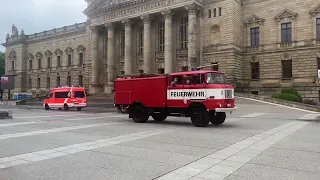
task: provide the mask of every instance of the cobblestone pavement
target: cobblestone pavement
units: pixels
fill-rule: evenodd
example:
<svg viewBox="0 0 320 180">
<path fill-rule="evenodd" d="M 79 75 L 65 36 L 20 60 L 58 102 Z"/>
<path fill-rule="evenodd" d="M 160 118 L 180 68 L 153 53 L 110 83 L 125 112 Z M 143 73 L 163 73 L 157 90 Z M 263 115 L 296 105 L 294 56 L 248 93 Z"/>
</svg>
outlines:
<svg viewBox="0 0 320 180">
<path fill-rule="evenodd" d="M 232 114 L 228 114 L 226 122 L 219 127 L 211 125 L 205 128 L 194 127 L 188 118 L 169 118 L 160 124 L 150 120 L 144 124 L 135 123 L 124 115 L 102 110 L 92 112 L 88 111 L 79 112 L 75 111 L 64 112 L 52 110 L 11 108 L 14 118 L 0 121 L 0 179 L 36 180 L 40 179 L 65 180 L 102 180 L 107 179 L 134 180 L 166 179 L 170 180 L 183 179 L 204 180 L 208 179 L 215 180 L 258 180 L 282 179 L 295 180 L 320 180 L 320 123 L 314 120 L 320 115 L 316 113 L 262 103 L 241 98 L 237 99 L 238 110 Z"/>
</svg>

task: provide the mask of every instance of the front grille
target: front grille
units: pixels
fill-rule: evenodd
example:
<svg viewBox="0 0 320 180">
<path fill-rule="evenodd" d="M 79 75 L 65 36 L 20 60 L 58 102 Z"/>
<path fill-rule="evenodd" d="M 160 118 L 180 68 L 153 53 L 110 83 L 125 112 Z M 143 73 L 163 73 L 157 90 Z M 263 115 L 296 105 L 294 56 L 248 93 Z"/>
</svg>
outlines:
<svg viewBox="0 0 320 180">
<path fill-rule="evenodd" d="M 225 96 L 226 99 L 231 99 L 232 97 L 232 92 L 233 94 L 232 90 L 225 90 L 225 94 L 224 92 Z"/>
</svg>

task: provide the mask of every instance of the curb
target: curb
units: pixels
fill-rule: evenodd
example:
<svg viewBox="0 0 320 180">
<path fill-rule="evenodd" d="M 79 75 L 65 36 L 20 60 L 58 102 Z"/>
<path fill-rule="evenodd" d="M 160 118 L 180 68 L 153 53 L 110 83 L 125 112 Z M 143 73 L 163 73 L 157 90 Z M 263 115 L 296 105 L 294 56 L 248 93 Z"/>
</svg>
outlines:
<svg viewBox="0 0 320 180">
<path fill-rule="evenodd" d="M 260 96 L 251 94 L 235 93 L 235 97 L 251 98 L 252 99 L 263 101 L 280 105 L 287 106 L 289 107 L 302 109 L 315 112 L 320 112 L 320 107 L 318 106 L 306 104 L 294 102 L 277 99 L 269 97 Z"/>
</svg>

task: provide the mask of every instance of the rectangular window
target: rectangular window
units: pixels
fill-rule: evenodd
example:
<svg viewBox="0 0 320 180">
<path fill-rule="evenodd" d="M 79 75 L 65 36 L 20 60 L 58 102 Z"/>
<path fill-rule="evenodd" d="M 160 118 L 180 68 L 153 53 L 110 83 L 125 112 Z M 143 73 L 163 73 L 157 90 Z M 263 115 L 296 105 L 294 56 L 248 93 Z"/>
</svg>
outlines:
<svg viewBox="0 0 320 180">
<path fill-rule="evenodd" d="M 208 11 L 208 17 L 211 18 L 211 13 L 212 13 L 210 8 Z"/>
<path fill-rule="evenodd" d="M 139 54 L 143 54 L 143 50 L 144 42 L 143 44 L 144 38 L 144 33 L 143 35 L 144 31 L 144 26 L 140 26 L 139 31 L 139 49 L 138 50 Z"/>
<path fill-rule="evenodd" d="M 222 9 L 223 8 L 219 7 L 219 16 L 223 15 L 222 14 Z"/>
<path fill-rule="evenodd" d="M 60 81 L 60 77 L 57 77 L 56 81 L 56 85 L 59 86 L 61 85 Z"/>
<path fill-rule="evenodd" d="M 119 47 L 120 51 L 120 57 L 123 57 L 125 52 L 125 30 L 121 30 L 120 33 L 120 49 Z"/>
<path fill-rule="evenodd" d="M 33 88 L 32 87 L 32 80 L 33 79 L 29 78 L 29 83 L 28 81 L 29 89 Z"/>
<path fill-rule="evenodd" d="M 55 92 L 55 98 L 70 98 L 68 97 L 69 91 L 65 91 L 67 92 Z"/>
<path fill-rule="evenodd" d="M 320 58 L 318 56 L 317 59 L 318 70 L 320 70 Z"/>
<path fill-rule="evenodd" d="M 38 69 L 41 69 L 41 59 L 38 59 Z"/>
<path fill-rule="evenodd" d="M 57 67 L 61 67 L 61 56 L 57 56 Z"/>
<path fill-rule="evenodd" d="M 317 36 L 317 40 L 320 40 L 320 18 L 317 18 L 316 23 L 316 28 Z"/>
<path fill-rule="evenodd" d="M 255 27 L 257 28 L 252 28 L 250 29 L 251 39 L 251 46 L 259 46 L 259 27 Z"/>
<path fill-rule="evenodd" d="M 80 74 L 78 78 L 79 82 L 79 86 L 83 86 L 83 76 L 81 75 Z"/>
<path fill-rule="evenodd" d="M 139 70 L 139 74 L 141 74 L 145 72 L 143 70 Z"/>
<path fill-rule="evenodd" d="M 83 56 L 84 58 L 83 53 L 79 53 L 79 64 L 82 65 L 83 65 L 84 61 L 83 58 Z"/>
<path fill-rule="evenodd" d="M 164 74 L 164 68 L 159 68 L 158 70 L 158 74 Z"/>
<path fill-rule="evenodd" d="M 216 8 L 214 8 L 214 12 L 213 13 L 214 15 L 212 16 L 216 17 Z"/>
<path fill-rule="evenodd" d="M 41 86 L 40 78 L 38 78 L 37 81 L 37 88 L 40 88 Z"/>
<path fill-rule="evenodd" d="M 188 66 L 183 66 L 181 69 L 182 72 L 188 71 Z"/>
<path fill-rule="evenodd" d="M 11 68 L 13 72 L 15 69 L 15 61 L 11 61 Z"/>
<path fill-rule="evenodd" d="M 47 59 L 47 68 L 50 68 L 51 66 L 51 58 L 49 56 Z"/>
<path fill-rule="evenodd" d="M 125 74 L 125 71 L 121 71 L 120 74 L 123 75 Z"/>
<path fill-rule="evenodd" d="M 159 51 L 162 52 L 164 51 L 165 43 L 165 23 L 163 20 L 161 23 L 160 21 L 159 28 Z"/>
<path fill-rule="evenodd" d="M 72 64 L 72 55 L 70 54 L 68 54 L 68 66 L 71 66 Z"/>
<path fill-rule="evenodd" d="M 215 71 L 219 71 L 219 67 L 217 63 L 211 63 L 212 65 L 212 70 Z M 214 65 L 215 64 L 217 65 Z"/>
<path fill-rule="evenodd" d="M 282 24 L 281 25 L 281 42 L 291 42 L 292 40 L 292 24 L 290 23 L 284 23 Z"/>
<path fill-rule="evenodd" d="M 184 77 L 184 85 L 191 85 L 200 84 L 204 84 L 204 74 L 192 74 L 190 75 L 186 75 L 188 76 Z"/>
<path fill-rule="evenodd" d="M 74 93 L 74 97 L 77 98 L 85 98 L 85 92 L 83 91 L 75 91 Z"/>
<path fill-rule="evenodd" d="M 67 86 L 71 86 L 71 76 L 67 76 Z"/>
<path fill-rule="evenodd" d="M 251 63 L 251 79 L 256 80 L 260 78 L 260 77 L 259 62 L 255 62 Z"/>
<path fill-rule="evenodd" d="M 182 81 L 182 76 L 172 76 L 171 82 L 171 86 L 176 85 L 182 85 L 183 84 Z"/>
<path fill-rule="evenodd" d="M 181 48 L 184 49 L 188 48 L 188 17 L 183 17 L 182 19 L 181 17 L 181 21 L 180 25 L 181 23 L 180 30 L 180 36 Z"/>
<path fill-rule="evenodd" d="M 47 88 L 50 88 L 51 87 L 50 78 L 51 77 L 47 77 Z"/>
<path fill-rule="evenodd" d="M 292 78 L 292 60 L 282 60 L 282 76 L 284 79 L 288 79 Z"/>
<path fill-rule="evenodd" d="M 29 59 L 29 70 L 32 70 L 33 69 L 33 65 L 31 64 L 33 64 L 31 59 L 30 61 Z"/>
</svg>

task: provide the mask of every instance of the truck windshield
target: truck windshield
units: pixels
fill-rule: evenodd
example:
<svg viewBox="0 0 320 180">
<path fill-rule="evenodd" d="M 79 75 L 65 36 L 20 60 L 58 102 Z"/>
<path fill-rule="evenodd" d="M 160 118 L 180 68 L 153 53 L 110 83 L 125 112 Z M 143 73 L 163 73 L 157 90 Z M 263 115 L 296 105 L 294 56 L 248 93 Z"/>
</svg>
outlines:
<svg viewBox="0 0 320 180">
<path fill-rule="evenodd" d="M 224 74 L 216 73 L 207 73 L 206 76 L 206 80 L 207 84 L 226 84 L 226 78 Z"/>
</svg>

